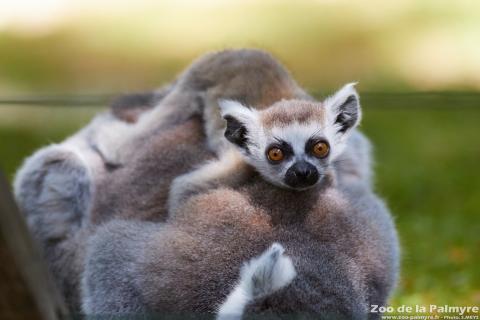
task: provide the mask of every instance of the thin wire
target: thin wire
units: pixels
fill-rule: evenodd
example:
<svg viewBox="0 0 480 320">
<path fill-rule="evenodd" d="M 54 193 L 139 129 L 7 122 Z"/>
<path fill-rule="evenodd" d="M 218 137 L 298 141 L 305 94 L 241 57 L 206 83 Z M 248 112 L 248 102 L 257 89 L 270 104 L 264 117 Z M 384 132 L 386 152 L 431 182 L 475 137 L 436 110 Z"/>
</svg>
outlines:
<svg viewBox="0 0 480 320">
<path fill-rule="evenodd" d="M 119 96 L 121 94 L 101 94 L 97 95 L 56 95 L 34 96 L 8 97 L 0 97 L 0 105 L 39 106 L 66 107 L 89 106 L 95 106 L 104 105 L 110 102 L 115 96 Z"/>
<path fill-rule="evenodd" d="M 480 92 L 363 92 L 361 95 L 361 102 L 364 107 L 369 108 L 436 108 L 440 109 L 480 107 Z M 89 94 L 69 95 L 61 94 L 16 96 L 6 97 L 0 97 L 0 106 L 14 106 L 69 107 L 85 107 L 104 106 L 111 102 L 114 97 L 122 95 L 120 93 L 108 93 L 104 94 Z M 314 92 L 314 96 L 319 98 L 327 96 L 318 92 Z"/>
</svg>

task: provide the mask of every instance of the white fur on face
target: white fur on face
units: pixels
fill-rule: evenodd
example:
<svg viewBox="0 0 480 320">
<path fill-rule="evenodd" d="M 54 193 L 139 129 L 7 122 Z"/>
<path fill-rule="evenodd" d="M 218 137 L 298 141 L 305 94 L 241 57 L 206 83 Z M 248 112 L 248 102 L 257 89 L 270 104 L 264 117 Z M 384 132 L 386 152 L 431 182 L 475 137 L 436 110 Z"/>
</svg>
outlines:
<svg viewBox="0 0 480 320">
<path fill-rule="evenodd" d="M 326 166 L 343 153 L 346 146 L 346 141 L 352 130 L 359 123 L 361 116 L 358 94 L 354 87 L 356 83 L 348 83 L 333 95 L 325 100 L 322 104 L 318 104 L 318 108 L 325 108 L 326 118 L 322 121 L 312 117 L 311 121 L 297 122 L 287 125 L 281 125 L 270 128 L 264 128 L 260 120 L 260 112 L 244 106 L 238 102 L 228 100 L 219 102 L 223 116 L 232 116 L 243 124 L 247 130 L 248 151 L 242 148 L 241 150 L 247 162 L 254 167 L 268 181 L 275 185 L 288 188 L 284 181 L 287 170 L 297 161 L 301 160 L 306 161 L 315 166 L 320 175 L 324 173 Z M 268 161 L 266 154 L 267 149 L 272 143 L 283 141 L 289 144 L 295 155 L 277 164 L 273 164 Z M 305 151 L 306 143 L 312 138 L 322 139 L 328 142 L 330 149 L 328 157 L 320 161 Z M 352 102 L 348 102 L 352 96 L 356 99 Z M 348 122 L 349 126 L 345 128 L 344 123 Z"/>
<path fill-rule="evenodd" d="M 290 284 L 297 274 L 290 258 L 284 255 L 284 250 L 283 246 L 277 243 L 273 243 L 270 248 L 257 257 L 252 259 L 245 263 L 241 270 L 239 282 L 227 297 L 224 303 L 219 307 L 217 319 L 222 320 L 241 319 L 245 308 L 249 303 L 258 298 L 266 296 Z"/>
<path fill-rule="evenodd" d="M 291 125 L 284 127 L 274 127 L 269 134 L 272 140 L 275 139 L 279 139 L 288 143 L 292 147 L 297 158 L 305 156 L 305 145 L 310 138 L 319 138 L 327 141 L 330 145 L 330 153 L 329 158 L 333 161 L 343 150 L 344 139 L 338 139 L 339 135 L 336 134 L 336 126 L 328 124 L 324 124 L 317 122 L 311 122 L 306 124 L 294 123 Z"/>
<path fill-rule="evenodd" d="M 315 166 L 321 175 L 325 169 L 324 166 L 338 157 L 344 151 L 345 145 L 345 140 L 340 138 L 336 131 L 336 126 L 329 124 L 323 124 L 318 122 L 302 123 L 297 122 L 287 126 L 274 127 L 270 130 L 262 129 L 255 132 L 257 137 L 254 147 L 250 148 L 250 153 L 247 157 L 247 161 L 268 181 L 278 186 L 288 188 L 284 181 L 287 170 L 297 161 L 302 160 L 306 161 Z M 278 164 L 272 164 L 267 160 L 266 153 L 266 148 L 278 140 L 284 141 L 290 145 L 294 152 L 294 156 L 285 160 Z M 328 142 L 330 146 L 330 153 L 327 158 L 320 163 L 318 159 L 307 153 L 305 149 L 306 143 L 312 138 L 317 138 L 322 139 Z"/>
</svg>

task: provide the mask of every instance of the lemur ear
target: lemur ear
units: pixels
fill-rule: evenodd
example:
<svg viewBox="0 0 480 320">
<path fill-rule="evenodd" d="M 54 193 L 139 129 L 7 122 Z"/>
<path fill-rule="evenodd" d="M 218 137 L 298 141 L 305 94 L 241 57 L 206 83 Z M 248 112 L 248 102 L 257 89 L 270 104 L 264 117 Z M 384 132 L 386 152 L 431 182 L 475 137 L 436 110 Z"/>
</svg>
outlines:
<svg viewBox="0 0 480 320">
<path fill-rule="evenodd" d="M 324 105 L 327 111 L 329 120 L 334 122 L 334 123 L 338 128 L 337 132 L 342 134 L 357 126 L 361 118 L 361 110 L 359 100 L 359 96 L 355 88 L 356 83 L 349 83 L 344 86 L 333 95 L 324 101 Z"/>
<path fill-rule="evenodd" d="M 220 107 L 222 116 L 227 122 L 226 130 L 224 134 L 227 140 L 243 149 L 248 150 L 250 132 L 254 127 L 257 122 L 258 116 L 257 111 L 241 104 L 239 102 L 231 100 L 219 100 L 218 103 Z"/>
</svg>

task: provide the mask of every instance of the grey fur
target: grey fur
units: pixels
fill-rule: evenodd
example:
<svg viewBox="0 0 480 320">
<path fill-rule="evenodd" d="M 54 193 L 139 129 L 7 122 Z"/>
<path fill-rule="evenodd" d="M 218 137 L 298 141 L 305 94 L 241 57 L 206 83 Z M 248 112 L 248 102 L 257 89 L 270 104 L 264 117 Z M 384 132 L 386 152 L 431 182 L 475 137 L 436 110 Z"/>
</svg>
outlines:
<svg viewBox="0 0 480 320">
<path fill-rule="evenodd" d="M 42 148 L 26 159 L 16 174 L 14 181 L 14 193 L 21 212 L 25 215 L 30 230 L 42 249 L 48 265 L 71 311 L 80 312 L 80 296 L 79 287 L 80 277 L 83 271 L 85 243 L 94 227 L 90 222 L 90 213 L 96 188 L 95 181 L 99 180 L 101 176 L 108 172 L 109 165 L 102 156 L 97 148 L 91 147 L 102 140 L 97 138 L 106 130 L 120 122 L 109 114 L 103 113 L 94 118 L 91 123 L 77 133 L 60 144 L 55 144 Z"/>
<path fill-rule="evenodd" d="M 142 271 L 137 268 L 137 261 L 143 260 L 142 251 L 142 244 L 152 241 L 151 235 L 153 230 L 161 230 L 161 225 L 154 223 L 118 220 L 110 223 L 100 228 L 96 234 L 90 239 L 88 251 L 90 259 L 88 259 L 84 276 L 83 286 L 88 289 L 88 294 L 83 297 L 83 311 L 87 314 L 109 315 L 113 309 L 117 313 L 142 313 L 146 311 L 141 294 L 135 284 L 139 275 Z M 101 272 L 95 267 L 101 265 L 106 261 L 113 261 L 116 260 L 122 261 L 122 267 L 108 272 Z M 107 243 L 102 240 L 110 237 L 115 237 L 117 241 L 113 243 Z M 102 305 L 98 305 L 97 301 L 102 301 Z"/>
<path fill-rule="evenodd" d="M 368 170 L 369 150 L 361 143 L 366 143 L 361 135 L 356 135 L 349 144 L 349 132 L 357 126 L 361 110 L 358 101 L 358 94 L 350 84 L 339 91 L 345 99 L 336 99 L 341 109 L 349 103 L 348 115 L 344 115 L 342 111 L 338 112 L 335 104 L 325 104 L 296 100 L 282 100 L 260 111 L 249 108 L 233 101 L 224 101 L 220 103 L 222 114 L 227 120 L 225 136 L 231 144 L 230 148 L 224 147 L 217 161 L 210 161 L 197 169 L 176 178 L 171 185 L 169 199 L 169 215 L 173 216 L 180 206 L 191 196 L 222 185 L 233 187 L 250 177 L 252 169 L 276 186 L 298 190 L 306 190 L 305 186 L 298 188 L 285 184 L 285 178 L 297 163 L 306 163 L 319 178 L 306 188 L 310 188 L 321 182 L 331 172 L 338 173 L 341 177 L 340 183 L 347 183 L 358 178 L 350 167 Z M 329 153 L 321 159 L 312 155 L 312 141 L 321 140 L 329 145 Z M 267 150 L 273 145 L 284 152 L 286 158 L 273 163 L 268 159 Z M 351 113 L 357 114 L 356 121 L 350 121 L 337 125 L 338 118 L 349 118 Z M 369 185 L 369 176 L 359 180 Z M 355 103 L 351 101 L 351 97 L 355 97 Z M 328 97 L 327 102 L 335 99 Z M 362 159 L 364 163 L 356 164 Z M 346 146 L 353 150 L 345 150 Z M 351 123 L 346 127 L 347 122 Z"/>
<path fill-rule="evenodd" d="M 134 93 L 125 94 L 115 97 L 110 104 L 111 111 L 114 116 L 123 121 L 132 123 L 136 122 L 142 113 L 151 109 L 156 105 L 161 102 L 161 100 L 171 92 L 175 85 L 175 80 L 173 82 L 155 91 Z"/>
<path fill-rule="evenodd" d="M 296 274 L 291 259 L 284 255 L 284 249 L 282 245 L 278 243 L 274 243 L 258 257 L 253 258 L 244 264 L 241 269 L 239 282 L 229 294 L 226 299 L 218 309 L 217 320 L 228 320 L 241 319 L 247 305 L 257 299 L 270 295 L 291 283 Z"/>
<path fill-rule="evenodd" d="M 168 223 L 154 224 L 143 222 L 110 222 L 98 230 L 88 254 L 84 285 L 84 298 L 89 302 L 84 311 L 91 314 L 107 313 L 112 314 L 136 312 L 212 312 L 225 298 L 236 281 L 239 268 L 246 261 L 262 252 L 274 241 L 282 242 L 297 271 L 297 276 L 289 286 L 249 306 L 247 312 L 304 313 L 327 315 L 348 319 L 366 319 L 369 304 L 384 305 L 395 283 L 398 269 L 398 247 L 395 230 L 387 209 L 380 200 L 363 186 L 352 184 L 339 190 L 333 186 L 323 186 L 323 190 L 308 190 L 300 193 L 271 187 L 261 177 L 257 176 L 236 190 L 221 188 L 191 198 Z M 137 302 L 132 305 L 118 302 L 130 300 L 130 296 L 124 297 L 123 291 L 134 293 Z M 102 285 L 111 279 L 116 291 Z M 107 290 L 110 294 L 107 299 L 104 294 Z"/>
<path fill-rule="evenodd" d="M 223 132 L 224 124 L 219 115 L 216 101 L 220 98 L 234 99 L 263 108 L 278 100 L 295 98 L 310 99 L 306 93 L 296 85 L 285 69 L 266 53 L 255 50 L 228 50 L 201 58 L 182 74 L 177 82 L 168 89 L 163 99 L 154 100 L 158 105 L 142 107 L 129 124 L 121 121 L 128 120 L 114 112 L 117 119 L 109 114 L 99 116 L 86 128 L 59 146 L 68 148 L 59 152 L 51 148 L 39 151 L 42 156 L 35 156 L 24 164 L 16 178 L 16 195 L 23 212 L 31 222 L 30 227 L 45 249 L 45 255 L 73 310 L 78 310 L 79 280 L 82 274 L 86 239 L 97 227 L 116 219 L 127 219 L 129 221 L 111 225 L 111 231 L 105 233 L 105 246 L 113 245 L 112 238 L 119 243 L 129 242 L 121 256 L 136 259 L 137 251 L 128 248 L 148 247 L 142 239 L 148 235 L 154 235 L 162 225 L 131 221 L 166 221 L 168 190 L 173 179 L 215 155 L 207 149 L 215 150 L 222 145 L 214 137 Z M 370 169 L 368 152 L 359 151 L 369 149 L 369 143 L 359 132 L 353 132 L 349 141 L 356 145 L 354 153 L 344 155 L 351 160 L 338 162 L 339 181 L 344 178 L 369 185 Z M 242 263 L 261 252 L 265 245 L 259 244 L 247 253 L 239 253 L 242 257 L 231 260 L 231 277 L 225 280 L 233 282 Z M 68 164 L 68 170 L 56 170 L 41 158 L 53 158 Z M 102 245 L 102 231 L 106 225 L 96 234 L 92 251 Z M 75 149 L 74 161 L 66 161 L 63 152 Z M 129 239 L 117 239 L 115 235 L 122 228 L 130 235 Z M 126 133 L 116 141 L 109 140 L 110 132 Z M 51 243 L 50 232 L 67 236 Z M 142 118 L 151 119 L 149 124 L 136 131 L 137 124 L 142 124 Z M 43 190 L 60 190 L 66 194 L 59 196 L 54 192 L 38 192 L 38 186 Z M 204 128 L 205 119 L 220 119 L 212 122 L 212 127 Z M 93 277 L 108 276 L 109 272 L 88 273 Z M 222 291 L 215 293 L 217 297 L 226 295 L 228 288 L 222 286 Z M 59 179 L 43 179 L 50 174 L 61 174 Z M 211 309 L 213 304 L 201 304 L 198 310 Z M 63 210 L 51 211 L 51 206 L 44 203 L 52 203 Z M 230 248 L 217 248 L 226 257 Z M 120 255 L 119 246 L 111 251 L 116 255 Z M 117 272 L 124 272 L 127 276 L 128 270 L 120 268 Z M 220 303 L 213 295 L 210 302 Z M 72 188 L 58 188 L 71 183 Z M 140 292 L 150 298 L 148 290 Z M 362 155 L 360 161 L 355 160 L 358 155 Z M 76 201 L 63 201 L 70 197 Z M 142 301 L 142 308 L 149 305 Z M 206 130 L 208 139 L 202 133 Z M 120 285 L 127 285 L 129 279 Z M 188 306 L 183 305 L 183 310 L 187 310 Z"/>
<path fill-rule="evenodd" d="M 101 230 L 94 240 L 95 245 L 101 244 L 100 252 L 94 247 L 88 254 L 83 290 L 86 301 L 85 312 L 93 314 L 143 312 L 214 312 L 213 306 L 218 305 L 232 289 L 228 284 L 235 280 L 235 271 L 246 261 L 257 255 L 275 240 L 285 245 L 299 275 L 288 287 L 250 304 L 247 310 L 257 313 L 269 312 L 284 313 L 304 312 L 314 317 L 323 316 L 350 319 L 367 319 L 369 304 L 384 305 L 395 283 L 398 270 L 398 246 L 395 230 L 388 211 L 381 201 L 375 196 L 361 179 L 344 177 L 348 183 L 337 183 L 335 172 L 324 172 L 329 177 L 311 189 L 300 192 L 279 189 L 268 184 L 258 173 L 249 172 L 246 176 L 239 163 L 221 159 L 180 178 L 188 185 L 196 184 L 202 192 L 189 192 L 190 197 L 183 195 L 175 206 L 175 214 L 165 225 L 138 227 L 145 233 L 140 237 L 135 237 L 130 224 L 119 225 L 114 222 L 106 225 L 119 231 Z M 100 285 L 119 273 L 127 282 L 123 285 L 114 282 L 120 292 L 112 301 L 103 297 L 111 288 L 104 288 Z M 135 251 L 119 258 L 112 243 L 119 243 L 118 235 L 133 243 Z M 132 292 L 141 300 L 141 307 L 131 309 L 123 302 L 131 299 L 124 297 L 123 291 Z M 251 124 L 248 130 L 262 131 Z M 130 248 L 125 243 L 120 245 L 121 250 Z M 231 181 L 235 181 L 233 192 Z M 213 176 L 207 171 L 215 171 Z M 235 176 L 245 176 L 243 180 Z"/>
<path fill-rule="evenodd" d="M 81 159 L 72 151 L 60 146 L 53 145 L 38 152 L 28 159 L 17 175 L 15 190 L 16 199 L 21 211 L 25 214 L 26 220 L 34 237 L 39 243 L 58 286 L 63 293 L 70 292 L 66 297 L 67 301 L 74 311 L 80 311 L 78 307 L 80 299 L 78 289 L 79 279 L 76 275 L 81 274 L 83 270 L 83 243 L 88 234 L 88 230 L 85 226 L 85 214 L 91 201 L 92 189 L 90 173 Z"/>
</svg>

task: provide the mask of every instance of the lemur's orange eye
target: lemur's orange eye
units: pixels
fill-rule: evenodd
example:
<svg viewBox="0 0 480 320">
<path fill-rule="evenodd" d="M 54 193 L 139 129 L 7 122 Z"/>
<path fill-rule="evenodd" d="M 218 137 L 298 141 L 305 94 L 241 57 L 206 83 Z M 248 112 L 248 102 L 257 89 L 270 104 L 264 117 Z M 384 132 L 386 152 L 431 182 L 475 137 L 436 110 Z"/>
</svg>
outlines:
<svg viewBox="0 0 480 320">
<path fill-rule="evenodd" d="M 329 153 L 329 145 L 325 142 L 317 142 L 313 147 L 312 151 L 315 156 L 319 158 L 323 158 L 327 156 Z"/>
<path fill-rule="evenodd" d="M 280 148 L 276 147 L 272 147 L 274 148 L 269 149 L 267 154 L 268 154 L 269 161 L 270 160 L 276 162 L 278 162 L 284 159 L 284 155 L 283 151 Z"/>
</svg>

